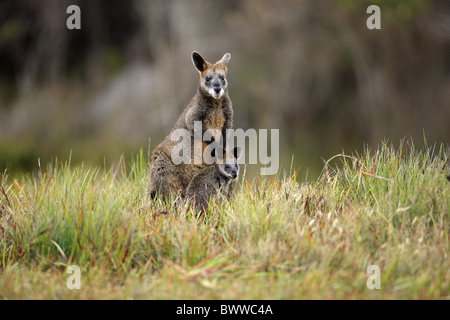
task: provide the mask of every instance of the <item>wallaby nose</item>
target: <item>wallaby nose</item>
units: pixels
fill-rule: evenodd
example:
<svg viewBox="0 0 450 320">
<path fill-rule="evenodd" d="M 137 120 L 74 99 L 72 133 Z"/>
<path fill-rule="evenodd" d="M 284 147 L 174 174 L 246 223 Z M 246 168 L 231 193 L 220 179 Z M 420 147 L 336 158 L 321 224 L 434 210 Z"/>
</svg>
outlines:
<svg viewBox="0 0 450 320">
<path fill-rule="evenodd" d="M 232 172 L 232 176 L 234 180 L 237 176 L 237 173 L 236 172 Z"/>
<path fill-rule="evenodd" d="M 215 94 L 219 94 L 221 90 L 221 88 L 220 87 L 216 87 L 215 89 L 214 87 L 214 91 L 217 93 Z"/>
</svg>

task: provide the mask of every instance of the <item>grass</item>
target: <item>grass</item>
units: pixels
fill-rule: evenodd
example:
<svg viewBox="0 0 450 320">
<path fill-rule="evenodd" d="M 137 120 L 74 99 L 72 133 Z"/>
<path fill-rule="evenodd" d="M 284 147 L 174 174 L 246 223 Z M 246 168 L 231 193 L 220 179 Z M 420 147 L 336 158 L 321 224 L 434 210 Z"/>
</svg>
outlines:
<svg viewBox="0 0 450 320">
<path fill-rule="evenodd" d="M 258 177 L 250 182 L 243 173 L 232 202 L 212 203 L 210 215 L 200 220 L 184 213 L 183 206 L 175 200 L 166 203 L 160 200 L 152 202 L 147 193 L 149 172 L 146 159 L 142 151 L 130 165 L 122 160 L 115 168 L 89 168 L 56 161 L 44 169 L 28 174 L 17 180 L 3 177 L 0 194 L 0 298 L 7 299 L 323 299 L 446 299 L 450 298 L 449 247 L 449 218 L 450 184 L 446 177 L 449 173 L 449 150 L 445 147 L 416 150 L 411 142 L 396 149 L 384 142 L 377 150 L 351 155 L 338 155 L 327 161 L 320 179 L 312 182 L 297 181 L 295 172 L 269 177 Z M 379 265 L 381 272 L 381 290 L 369 290 L 366 285 L 368 265 Z M 81 270 L 81 290 L 69 290 L 66 286 L 69 265 L 78 265 Z"/>
</svg>

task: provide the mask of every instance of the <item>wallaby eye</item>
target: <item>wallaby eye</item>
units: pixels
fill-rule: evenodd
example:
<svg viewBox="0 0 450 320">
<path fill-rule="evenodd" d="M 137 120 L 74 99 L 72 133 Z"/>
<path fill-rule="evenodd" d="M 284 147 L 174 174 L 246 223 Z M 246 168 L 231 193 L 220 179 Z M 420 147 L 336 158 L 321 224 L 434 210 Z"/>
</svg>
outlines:
<svg viewBox="0 0 450 320">
<path fill-rule="evenodd" d="M 220 80 L 224 81 L 225 77 L 222 75 L 219 76 Z"/>
<path fill-rule="evenodd" d="M 212 79 L 211 78 L 210 76 L 206 76 L 205 79 L 206 82 L 208 82 Z"/>
</svg>

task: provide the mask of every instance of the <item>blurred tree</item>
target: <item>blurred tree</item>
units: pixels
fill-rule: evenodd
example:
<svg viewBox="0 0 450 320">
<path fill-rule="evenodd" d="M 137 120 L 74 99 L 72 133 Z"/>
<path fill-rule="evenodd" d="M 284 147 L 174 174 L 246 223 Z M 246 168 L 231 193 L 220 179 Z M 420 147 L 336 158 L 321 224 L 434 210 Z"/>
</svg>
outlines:
<svg viewBox="0 0 450 320">
<path fill-rule="evenodd" d="M 448 142 L 450 111 L 450 2 L 446 0 L 389 0 L 380 2 L 382 30 L 368 30 L 366 9 L 373 1 L 340 0 L 336 1 L 290 0 L 280 3 L 269 0 L 220 1 L 146 0 L 123 1 L 53 0 L 5 0 L 0 3 L 0 169 L 24 155 L 25 159 L 46 155 L 66 155 L 74 147 L 74 158 L 101 162 L 104 154 L 113 157 L 146 144 L 150 135 L 153 147 L 163 138 L 195 91 L 198 78 L 190 60 L 190 53 L 196 49 L 209 59 L 219 58 L 228 50 L 232 55 L 229 76 L 231 98 L 235 106 L 235 128 L 279 128 L 284 166 L 288 166 L 294 152 L 297 165 L 310 168 L 316 174 L 322 164 L 320 159 L 342 151 L 360 148 L 365 141 L 373 146 L 386 136 L 396 142 L 405 135 L 421 141 L 424 130 L 429 141 Z M 79 4 L 82 14 L 82 29 L 70 31 L 65 28 L 68 4 Z"/>
</svg>

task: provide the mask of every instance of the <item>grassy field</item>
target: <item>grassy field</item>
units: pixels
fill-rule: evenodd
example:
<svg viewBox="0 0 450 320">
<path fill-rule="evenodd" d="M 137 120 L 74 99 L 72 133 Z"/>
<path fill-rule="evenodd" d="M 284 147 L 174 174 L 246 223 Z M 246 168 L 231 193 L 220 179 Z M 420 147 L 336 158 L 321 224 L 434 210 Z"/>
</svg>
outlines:
<svg viewBox="0 0 450 320">
<path fill-rule="evenodd" d="M 0 299 L 323 299 L 450 299 L 449 226 L 450 184 L 446 177 L 450 174 L 448 148 L 439 147 L 418 151 L 409 143 L 396 149 L 383 143 L 378 150 L 366 151 L 361 155 L 337 155 L 328 161 L 320 178 L 315 181 L 297 181 L 294 169 L 278 176 L 257 178 L 249 181 L 242 170 L 234 201 L 212 204 L 211 214 L 202 220 L 185 213 L 180 202 L 151 201 L 147 193 L 149 167 L 142 151 L 131 164 L 121 161 L 115 168 L 90 168 L 56 162 L 20 178 L 3 177 L 0 192 Z M 368 265 L 379 265 L 381 272 L 381 289 L 369 290 L 366 285 Z M 81 290 L 69 290 L 66 285 L 69 274 L 65 271 L 69 265 L 78 265 L 81 271 Z"/>
</svg>

